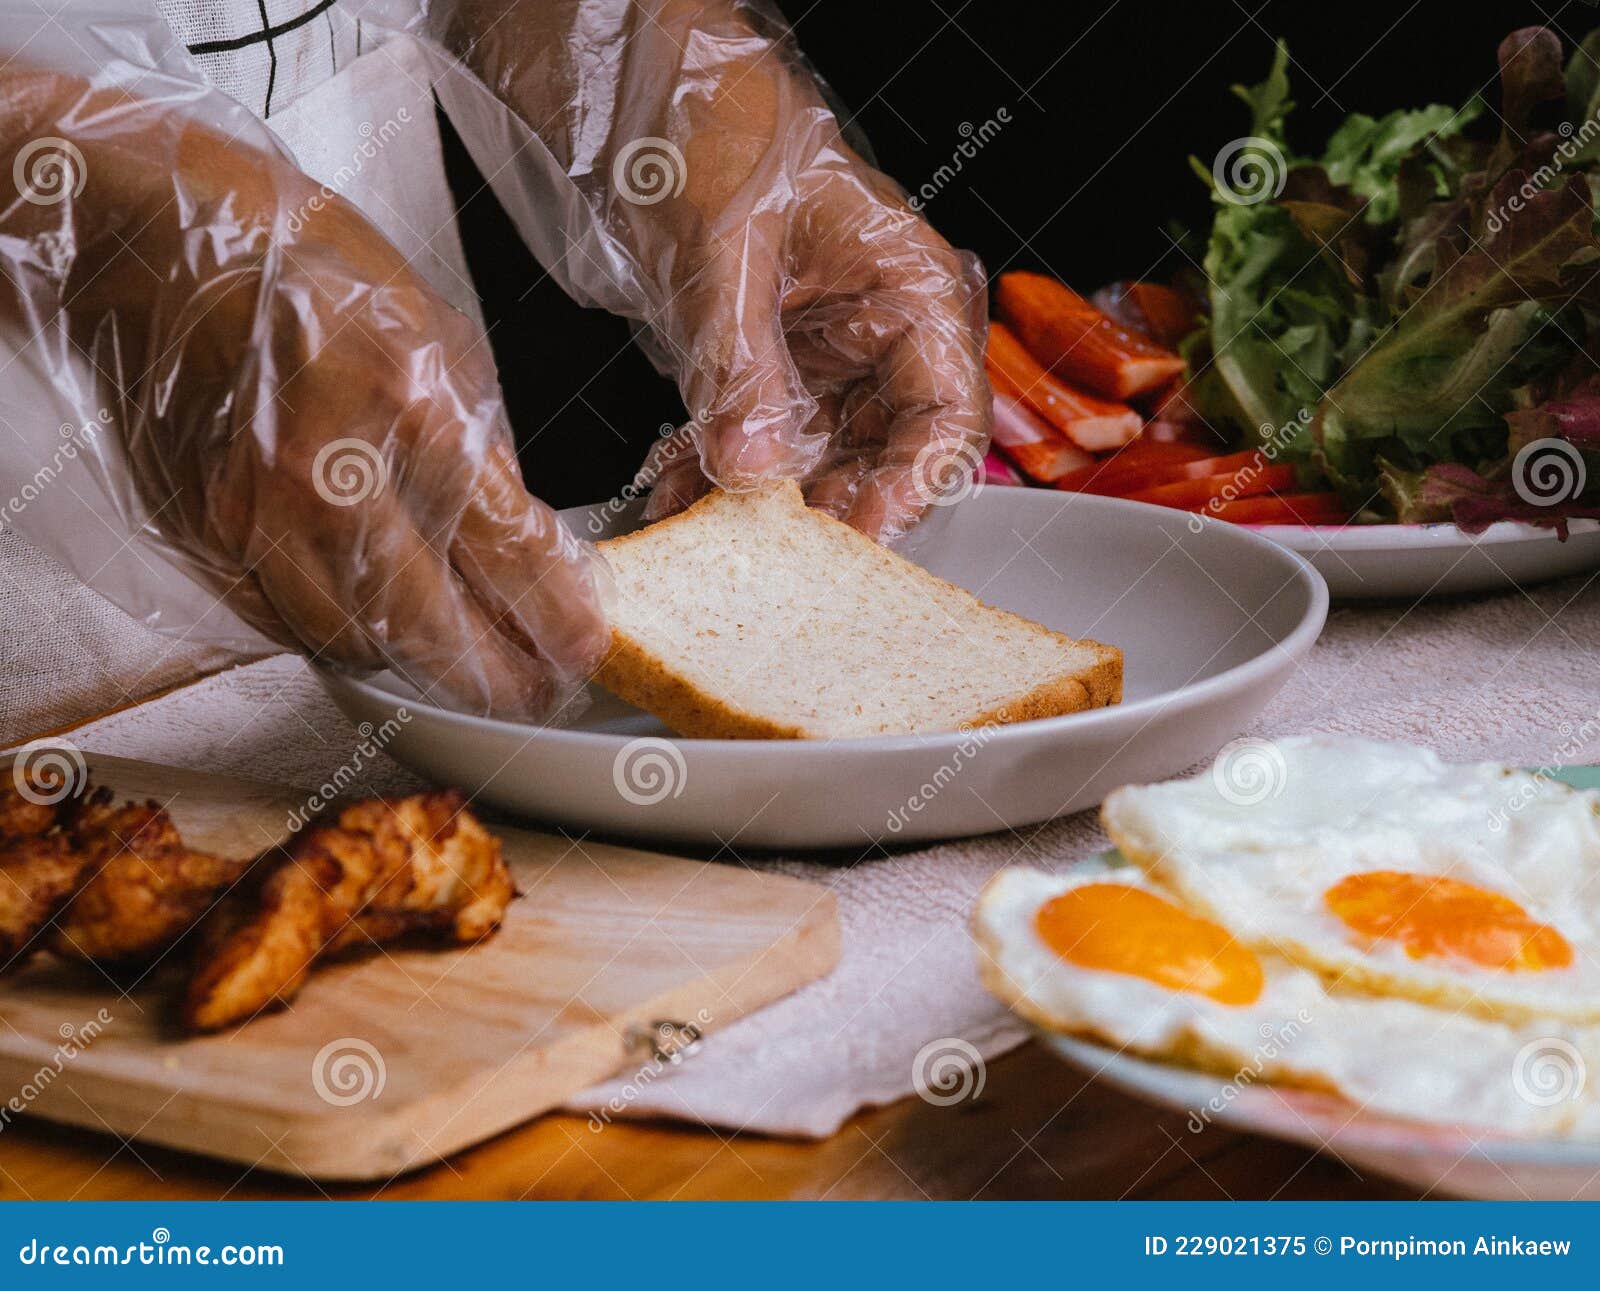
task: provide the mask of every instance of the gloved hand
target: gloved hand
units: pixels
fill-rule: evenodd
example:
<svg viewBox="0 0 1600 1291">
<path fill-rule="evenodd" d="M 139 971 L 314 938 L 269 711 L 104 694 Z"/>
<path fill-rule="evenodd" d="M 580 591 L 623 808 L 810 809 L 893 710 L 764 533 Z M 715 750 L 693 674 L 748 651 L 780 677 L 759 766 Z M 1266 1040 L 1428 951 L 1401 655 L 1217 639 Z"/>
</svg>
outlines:
<svg viewBox="0 0 1600 1291">
<path fill-rule="evenodd" d="M 646 322 L 651 347 L 675 376 L 693 418 L 686 430 L 656 446 L 641 478 L 654 486 L 649 515 L 664 514 L 711 487 L 745 488 L 774 477 L 801 477 L 811 501 L 879 538 L 893 538 L 912 526 L 929 503 L 972 479 L 988 441 L 991 400 L 982 360 L 985 281 L 974 257 L 955 251 L 908 205 L 894 184 L 855 154 L 779 23 L 763 10 L 725 0 L 432 0 L 428 29 L 534 132 L 579 200 L 542 202 L 541 218 L 563 222 L 563 247 L 605 243 L 622 270 L 570 253 L 547 265 L 580 300 L 625 296 L 621 311 Z M 530 149 L 511 164 L 536 169 Z"/>
<path fill-rule="evenodd" d="M 474 325 L 446 305 L 360 213 L 298 172 L 282 155 L 224 135 L 171 103 L 89 84 L 78 76 L 24 68 L 14 59 L 0 75 L 0 174 L 18 177 L 18 197 L 0 204 L 0 317 L 39 347 L 31 357 L 65 387 L 87 366 L 117 443 L 100 446 L 104 473 L 132 477 L 147 521 L 200 579 L 273 640 L 345 666 L 392 667 L 444 704 L 510 716 L 543 717 L 586 677 L 608 641 L 592 556 L 521 483 L 487 344 Z"/>
</svg>

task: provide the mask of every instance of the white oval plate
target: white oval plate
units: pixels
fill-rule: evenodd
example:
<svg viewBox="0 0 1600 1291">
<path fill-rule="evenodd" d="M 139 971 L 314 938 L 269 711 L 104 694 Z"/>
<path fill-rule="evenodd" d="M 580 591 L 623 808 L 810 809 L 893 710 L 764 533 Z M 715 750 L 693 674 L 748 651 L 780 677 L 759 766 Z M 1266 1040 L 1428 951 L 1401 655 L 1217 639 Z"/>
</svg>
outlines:
<svg viewBox="0 0 1600 1291">
<path fill-rule="evenodd" d="M 1323 575 L 1335 600 L 1388 599 L 1415 600 L 1435 596 L 1509 590 L 1600 567 L 1600 520 L 1572 520 L 1565 542 L 1552 530 L 1512 521 L 1497 522 L 1479 535 L 1467 535 L 1453 524 L 1313 526 L 1272 525 L 1251 527 L 1254 531 L 1304 556 Z"/>
<path fill-rule="evenodd" d="M 777 848 L 846 847 L 947 838 L 1017 828 L 1096 804 L 1119 784 L 1169 777 L 1212 753 L 1247 726 L 1311 648 L 1325 621 L 1329 595 L 1321 578 L 1301 558 L 1237 526 L 1210 521 L 1194 531 L 1186 513 L 1124 501 L 1041 490 L 986 488 L 929 519 L 909 556 L 994 604 L 1070 634 L 1118 645 L 1125 653 L 1124 702 L 1111 708 L 965 733 L 817 741 L 739 741 L 678 739 L 652 718 L 599 691 L 588 711 L 567 728 L 542 728 L 448 712 L 408 698 L 392 677 L 363 680 L 323 673 L 328 692 L 353 720 L 387 732 L 385 750 L 437 782 L 460 785 L 508 811 L 569 827 L 656 841 Z M 592 538 L 628 528 L 629 513 L 597 506 L 563 513 L 575 532 Z M 384 726 L 402 705 L 409 717 Z"/>
<path fill-rule="evenodd" d="M 1036 1030 L 1039 1040 L 1074 1066 L 1142 1100 L 1187 1114 L 1189 1133 L 1202 1133 L 1211 1125 L 1297 1142 L 1335 1155 L 1361 1173 L 1371 1172 L 1407 1183 L 1422 1192 L 1483 1199 L 1600 1200 L 1600 1141 L 1515 1138 L 1484 1130 L 1411 1121 L 1363 1110 L 1336 1095 L 1264 1084 L 1228 1083 L 1217 1076 L 1124 1054 L 1094 1042 Z"/>
</svg>

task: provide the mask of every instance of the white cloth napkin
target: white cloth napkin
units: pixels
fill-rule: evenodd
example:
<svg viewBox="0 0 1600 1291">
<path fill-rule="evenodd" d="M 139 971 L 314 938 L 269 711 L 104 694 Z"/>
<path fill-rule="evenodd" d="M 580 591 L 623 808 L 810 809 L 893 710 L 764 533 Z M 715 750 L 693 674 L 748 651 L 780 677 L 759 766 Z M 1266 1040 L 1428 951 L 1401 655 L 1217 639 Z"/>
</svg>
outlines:
<svg viewBox="0 0 1600 1291">
<path fill-rule="evenodd" d="M 578 1110 L 609 1108 L 608 1116 L 666 1116 L 723 1127 L 797 1136 L 825 1136 L 861 1107 L 892 1101 L 912 1092 L 914 1060 L 930 1041 L 962 1040 L 988 1060 L 1021 1042 L 1024 1032 L 981 990 L 966 924 L 975 894 L 992 873 L 1011 862 L 1056 868 L 1105 845 L 1091 812 L 1040 827 L 893 855 L 876 852 L 854 862 L 760 861 L 759 865 L 831 886 L 838 896 L 844 931 L 843 959 L 833 975 L 709 1036 L 677 1065 L 629 1086 L 628 1074 L 573 1101 Z M 1531 591 L 1417 607 L 1336 610 L 1317 648 L 1259 721 L 1255 734 L 1338 731 L 1428 744 L 1452 760 L 1494 758 L 1529 766 L 1588 763 L 1600 758 L 1600 695 L 1592 650 L 1600 634 L 1600 582 L 1585 576 Z M 316 784 L 346 760 L 358 737 L 298 660 L 281 657 L 227 672 L 150 703 L 82 727 L 70 737 L 84 749 L 300 784 Z M 395 789 L 415 783 L 402 768 L 375 764 L 363 789 Z"/>
</svg>

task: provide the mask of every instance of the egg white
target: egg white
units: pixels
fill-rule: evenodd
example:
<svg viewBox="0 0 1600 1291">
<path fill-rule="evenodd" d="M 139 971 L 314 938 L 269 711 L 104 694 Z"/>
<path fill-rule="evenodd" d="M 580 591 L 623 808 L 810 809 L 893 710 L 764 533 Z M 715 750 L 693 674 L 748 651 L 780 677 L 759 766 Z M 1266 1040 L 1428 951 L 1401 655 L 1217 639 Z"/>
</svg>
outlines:
<svg viewBox="0 0 1600 1291">
<path fill-rule="evenodd" d="M 1265 981 L 1260 996 L 1250 1004 L 1229 1006 L 1197 993 L 1174 991 L 1134 975 L 1077 966 L 1058 956 L 1036 931 L 1035 915 L 1050 898 L 1081 884 L 1115 882 L 1175 898 L 1135 868 L 1093 860 L 1059 876 L 1021 867 L 1003 870 L 982 890 L 973 921 L 982 978 L 990 991 L 1025 1019 L 1054 1032 L 1092 1038 L 1115 1048 L 1247 1080 L 1323 1089 L 1387 1114 L 1522 1134 L 1571 1134 L 1579 1124 L 1600 1135 L 1600 1117 L 1586 1071 L 1600 1072 L 1600 1036 L 1590 1030 L 1545 1023 L 1514 1026 L 1404 1000 L 1330 991 L 1318 976 L 1273 955 L 1259 955 Z M 1567 1055 L 1569 1088 L 1552 1101 L 1550 1080 L 1561 1080 Z"/>
<path fill-rule="evenodd" d="M 1543 776 L 1494 764 L 1450 765 L 1425 748 L 1323 736 L 1243 742 L 1224 750 L 1210 770 L 1188 780 L 1118 789 L 1101 808 L 1104 825 L 1123 854 L 1246 944 L 1277 952 L 1342 984 L 1514 1020 L 1550 1016 L 1577 1022 L 1600 1021 L 1600 793 L 1578 790 Z M 1534 919 L 1557 929 L 1573 949 L 1572 963 L 1566 967 L 1512 972 L 1445 958 L 1413 958 L 1398 940 L 1362 938 L 1327 908 L 1324 894 L 1347 875 L 1380 870 L 1447 876 L 1510 897 Z"/>
</svg>

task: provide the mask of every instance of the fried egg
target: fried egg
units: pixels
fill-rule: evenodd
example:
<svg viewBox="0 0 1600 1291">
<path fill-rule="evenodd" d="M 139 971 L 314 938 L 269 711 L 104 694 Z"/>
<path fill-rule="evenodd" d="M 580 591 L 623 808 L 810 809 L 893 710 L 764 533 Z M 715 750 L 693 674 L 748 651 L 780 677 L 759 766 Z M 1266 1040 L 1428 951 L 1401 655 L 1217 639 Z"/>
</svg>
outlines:
<svg viewBox="0 0 1600 1291">
<path fill-rule="evenodd" d="M 1509 1021 L 1551 1016 L 1580 1024 L 1600 1019 L 1600 792 L 1578 790 L 1540 775 L 1493 764 L 1450 765 L 1426 749 L 1350 738 L 1300 737 L 1273 741 L 1241 741 L 1224 750 L 1209 771 L 1191 779 L 1117 790 L 1103 804 L 1102 821 L 1121 852 L 1190 907 L 1250 946 L 1316 970 L 1336 985 L 1433 1003 Z"/>
<path fill-rule="evenodd" d="M 982 891 L 973 922 L 983 980 L 991 992 L 1035 1025 L 1060 1033 L 1090 1037 L 1118 1049 L 1216 1072 L 1242 1082 L 1263 1081 L 1322 1089 L 1388 1114 L 1530 1134 L 1563 1134 L 1596 1122 L 1584 1073 L 1600 1059 L 1593 1031 L 1547 1023 L 1516 1026 L 1415 1002 L 1332 990 L 1314 973 L 1245 945 L 1134 867 L 1093 860 L 1060 877 L 1021 867 L 1001 871 Z"/>
</svg>

